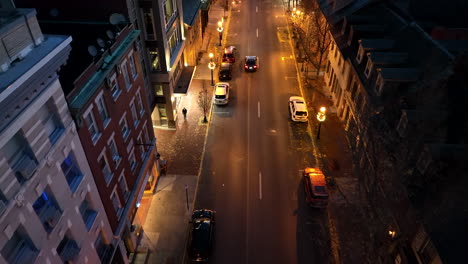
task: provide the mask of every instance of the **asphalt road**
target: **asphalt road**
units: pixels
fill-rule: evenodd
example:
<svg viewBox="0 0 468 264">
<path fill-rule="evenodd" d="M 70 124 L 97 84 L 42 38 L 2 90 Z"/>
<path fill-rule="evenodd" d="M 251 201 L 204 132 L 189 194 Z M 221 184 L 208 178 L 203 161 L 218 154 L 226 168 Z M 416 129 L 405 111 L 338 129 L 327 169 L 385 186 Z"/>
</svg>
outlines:
<svg viewBox="0 0 468 264">
<path fill-rule="evenodd" d="M 307 124 L 292 123 L 289 118 L 287 105 L 288 97 L 301 94 L 297 79 L 297 73 L 289 40 L 286 17 L 280 2 L 264 1 L 244 1 L 238 7 L 233 8 L 229 28 L 227 44 L 236 46 L 238 51 L 231 83 L 230 103 L 226 106 L 214 106 L 202 168 L 197 196 L 196 207 L 217 210 L 216 240 L 210 263 L 330 263 L 330 245 L 327 224 L 327 212 L 308 208 L 304 201 L 304 194 L 301 182 L 301 171 L 305 166 L 315 166 L 312 143 Z M 243 72 L 243 58 L 247 55 L 259 56 L 260 61 L 258 71 L 253 73 Z"/>
</svg>

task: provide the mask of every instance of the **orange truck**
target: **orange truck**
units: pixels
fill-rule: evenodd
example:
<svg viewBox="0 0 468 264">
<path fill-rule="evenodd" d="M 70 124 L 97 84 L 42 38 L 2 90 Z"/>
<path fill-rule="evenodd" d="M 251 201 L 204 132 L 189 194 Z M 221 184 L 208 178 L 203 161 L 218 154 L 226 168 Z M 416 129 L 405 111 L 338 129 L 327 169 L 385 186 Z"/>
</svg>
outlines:
<svg viewBox="0 0 468 264">
<path fill-rule="evenodd" d="M 305 168 L 303 175 L 303 179 L 306 197 L 306 202 L 312 207 L 319 208 L 323 208 L 327 207 L 329 197 L 326 186 L 325 176 L 322 171 L 318 168 Z"/>
</svg>

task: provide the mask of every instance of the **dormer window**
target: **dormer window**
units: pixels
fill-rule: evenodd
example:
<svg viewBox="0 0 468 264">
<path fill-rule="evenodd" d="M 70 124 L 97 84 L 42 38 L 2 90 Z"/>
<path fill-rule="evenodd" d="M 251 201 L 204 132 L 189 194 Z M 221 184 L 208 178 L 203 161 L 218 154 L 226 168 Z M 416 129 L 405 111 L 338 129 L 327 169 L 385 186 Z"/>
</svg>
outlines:
<svg viewBox="0 0 468 264">
<path fill-rule="evenodd" d="M 365 76 L 369 79 L 371 74 L 372 66 L 373 66 L 371 61 L 369 58 L 366 65 L 366 68 L 364 72 Z"/>
<path fill-rule="evenodd" d="M 382 95 L 383 91 L 384 83 L 385 83 L 381 74 L 381 70 L 379 68 L 378 70 L 378 74 L 375 86 L 376 87 L 376 91 L 379 96 Z"/>
<path fill-rule="evenodd" d="M 429 151 L 427 147 L 425 147 L 420 156 L 417 162 L 416 167 L 421 174 L 424 174 L 429 165 L 431 161 L 431 156 Z"/>
<path fill-rule="evenodd" d="M 396 129 L 398 133 L 402 138 L 406 136 L 408 121 L 407 112 L 403 110 L 398 124 Z"/>
<path fill-rule="evenodd" d="M 361 63 L 365 52 L 364 53 L 364 49 L 360 44 L 358 51 L 356 59 L 357 63 L 359 64 Z"/>
</svg>

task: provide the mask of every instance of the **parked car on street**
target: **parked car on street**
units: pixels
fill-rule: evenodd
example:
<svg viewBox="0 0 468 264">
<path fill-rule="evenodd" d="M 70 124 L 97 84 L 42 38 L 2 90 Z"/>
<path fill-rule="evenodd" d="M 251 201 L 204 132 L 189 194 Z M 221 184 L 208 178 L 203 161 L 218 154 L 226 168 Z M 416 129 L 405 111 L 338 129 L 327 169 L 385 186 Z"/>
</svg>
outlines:
<svg viewBox="0 0 468 264">
<path fill-rule="evenodd" d="M 229 94 L 230 86 L 228 83 L 224 82 L 218 82 L 220 83 L 216 83 L 215 88 L 213 103 L 216 105 L 224 105 L 228 104 L 229 100 Z"/>
<path fill-rule="evenodd" d="M 322 171 L 318 168 L 305 168 L 303 175 L 303 180 L 305 191 L 306 197 L 306 201 L 309 206 L 317 208 L 323 208 L 327 207 L 328 201 L 329 196 L 327 191 L 326 184 L 325 176 Z"/>
<path fill-rule="evenodd" d="M 244 62 L 244 70 L 247 71 L 256 71 L 259 67 L 259 60 L 257 56 L 246 56 Z"/>
<path fill-rule="evenodd" d="M 308 120 L 308 115 L 307 106 L 305 102 L 304 98 L 297 96 L 291 96 L 289 99 L 288 105 L 289 109 L 289 113 L 291 117 L 291 120 L 295 122 L 307 122 Z"/>
<path fill-rule="evenodd" d="M 219 80 L 223 80 L 221 81 L 227 80 L 231 80 L 232 78 L 232 65 L 231 63 L 223 62 L 222 64 L 221 62 L 220 69 L 218 75 Z"/>
<path fill-rule="evenodd" d="M 208 261 L 212 249 L 214 237 L 215 223 L 215 211 L 204 209 L 200 210 L 195 210 L 192 215 L 190 223 L 191 225 L 189 237 L 189 255 L 192 261 L 199 262 L 203 262 Z"/>
<path fill-rule="evenodd" d="M 236 59 L 235 60 L 236 54 L 236 47 L 234 46 L 229 46 L 225 48 L 224 51 L 222 59 L 222 62 L 234 63 Z"/>
</svg>

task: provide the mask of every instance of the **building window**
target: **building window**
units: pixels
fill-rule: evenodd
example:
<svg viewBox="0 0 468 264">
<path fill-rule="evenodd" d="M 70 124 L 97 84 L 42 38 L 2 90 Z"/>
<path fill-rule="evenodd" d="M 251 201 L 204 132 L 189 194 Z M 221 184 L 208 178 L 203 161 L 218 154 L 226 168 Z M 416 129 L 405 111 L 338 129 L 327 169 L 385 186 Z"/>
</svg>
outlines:
<svg viewBox="0 0 468 264">
<path fill-rule="evenodd" d="M 61 217 L 63 211 L 62 211 L 50 190 L 46 189 L 42 193 L 36 200 L 33 204 L 33 208 L 39 218 L 45 229 L 48 234 L 54 229 L 58 222 Z"/>
<path fill-rule="evenodd" d="M 142 117 L 145 111 L 142 101 L 141 94 L 139 91 L 136 96 L 137 100 L 138 107 L 139 109 L 140 117 Z"/>
<path fill-rule="evenodd" d="M 165 96 L 164 95 L 163 89 L 163 85 L 161 84 L 156 84 L 154 85 L 155 91 L 156 96 L 161 97 Z"/>
<path fill-rule="evenodd" d="M 130 194 L 126 181 L 125 176 L 123 171 L 118 181 L 120 190 L 123 195 L 125 201 L 127 201 L 128 198 Z"/>
<path fill-rule="evenodd" d="M 5 260 L 9 263 L 35 263 L 36 258 L 39 252 L 39 251 L 34 245 L 30 238 L 22 226 L 20 226 L 14 233 L 2 249 L 1 254 Z"/>
<path fill-rule="evenodd" d="M 100 133 L 91 108 L 88 113 L 85 116 L 85 121 L 93 143 L 94 145 L 100 137 Z"/>
<path fill-rule="evenodd" d="M 114 101 L 116 100 L 121 93 L 121 90 L 118 83 L 117 76 L 115 73 L 110 77 L 109 76 L 108 82 L 108 86 L 110 87 L 112 98 L 113 96 Z"/>
<path fill-rule="evenodd" d="M 124 139 L 126 141 L 130 133 L 130 131 L 127 122 L 125 114 L 124 113 L 124 117 L 120 120 L 119 125 L 121 129 L 122 135 L 122 136 Z"/>
<path fill-rule="evenodd" d="M 431 263 L 433 259 L 437 256 L 437 251 L 432 242 L 427 238 L 426 239 L 421 248 L 418 250 L 418 254 L 423 263 Z"/>
<path fill-rule="evenodd" d="M 49 139 L 52 144 L 55 144 L 60 137 L 64 130 L 64 128 L 56 112 L 54 113 L 47 104 L 44 104 L 39 110 L 39 118 L 41 119 L 42 123 L 44 126 L 45 131 Z"/>
<path fill-rule="evenodd" d="M 368 78 L 370 78 L 372 67 L 372 63 L 370 59 L 370 57 L 367 61 L 366 68 L 364 72 L 365 76 Z"/>
<path fill-rule="evenodd" d="M 396 129 L 397 129 L 397 131 L 401 138 L 406 136 L 408 121 L 407 113 L 404 109 L 401 114 L 399 122 Z"/>
<path fill-rule="evenodd" d="M 91 229 L 95 221 L 97 214 L 97 212 L 93 209 L 92 208 L 86 197 L 80 205 L 79 210 L 81 215 L 83 219 L 83 221 L 88 231 Z"/>
<path fill-rule="evenodd" d="M 136 128 L 140 120 L 139 119 L 135 105 L 134 100 L 132 100 L 130 104 L 131 111 L 133 120 L 134 127 Z"/>
<path fill-rule="evenodd" d="M 134 172 L 136 170 L 137 164 L 135 157 L 135 152 L 133 149 L 132 152 L 129 158 L 129 161 L 132 172 Z"/>
<path fill-rule="evenodd" d="M 130 79 L 127 64 L 127 60 L 125 60 L 121 63 L 120 68 L 121 66 L 121 71 L 123 74 L 126 86 L 126 90 L 129 90 L 132 84 Z"/>
<path fill-rule="evenodd" d="M 98 160 L 100 168 L 103 174 L 105 180 L 108 185 L 113 176 L 113 174 L 111 170 L 105 154 L 105 150 L 104 150 Z"/>
<path fill-rule="evenodd" d="M 163 7 L 165 18 L 166 25 L 170 20 L 174 13 L 174 6 L 172 0 L 167 0 L 163 2 Z"/>
<path fill-rule="evenodd" d="M 378 95 L 382 95 L 384 86 L 384 81 L 381 74 L 380 70 L 379 69 L 378 74 L 376 82 L 376 91 Z"/>
<path fill-rule="evenodd" d="M 357 63 L 360 64 L 364 56 L 364 47 L 363 49 L 362 45 L 360 45 L 358 51 L 356 58 Z"/>
<path fill-rule="evenodd" d="M 99 257 L 102 263 L 104 263 L 104 259 L 109 248 L 109 246 L 106 242 L 104 237 L 103 234 L 102 230 L 101 230 L 98 235 L 94 244 L 94 246 Z"/>
<path fill-rule="evenodd" d="M 122 204 L 121 206 L 120 200 L 117 194 L 116 189 L 114 189 L 113 193 L 111 195 L 111 199 L 115 212 L 117 216 L 117 218 L 121 218 L 120 217 L 123 211 Z"/>
<path fill-rule="evenodd" d="M 107 110 L 105 102 L 105 100 L 102 95 L 94 102 L 96 102 L 99 114 L 104 128 L 108 125 L 110 121 L 110 117 Z"/>
<path fill-rule="evenodd" d="M 17 179 L 21 184 L 33 176 L 37 169 L 38 164 L 26 140 L 23 135 L 18 132 L 18 133 L 11 138 L 1 149 L 5 156 L 9 165 L 14 172 Z"/>
<path fill-rule="evenodd" d="M 67 158 L 62 162 L 61 167 L 68 184 L 72 192 L 75 192 L 81 182 L 83 175 L 78 166 L 77 165 L 76 159 L 73 153 L 71 152 L 70 152 Z"/>
<path fill-rule="evenodd" d="M 129 57 L 129 60 L 130 68 L 133 80 L 135 80 L 137 76 L 138 73 L 137 70 L 135 61 L 134 56 L 132 53 Z"/>
<path fill-rule="evenodd" d="M 179 41 L 179 36 L 178 27 L 172 34 L 168 40 L 168 47 L 170 52 L 170 56 L 172 56 L 175 49 L 176 48 Z"/>
<path fill-rule="evenodd" d="M 358 83 L 355 81 L 353 84 L 351 91 L 351 99 L 355 99 L 356 94 L 358 89 Z"/>
<path fill-rule="evenodd" d="M 137 139 L 138 144 L 139 143 L 143 143 L 139 145 L 140 149 L 141 160 L 144 160 L 145 154 L 145 145 L 142 144 L 149 144 L 149 142 L 143 142 L 142 140 L 142 136 L 141 131 Z"/>
<path fill-rule="evenodd" d="M 150 141 L 148 133 L 148 128 L 145 126 L 146 127 L 142 130 L 144 130 L 144 134 L 145 142 L 148 142 L 149 144 Z"/>
<path fill-rule="evenodd" d="M 151 50 L 149 51 L 150 57 L 150 61 L 152 66 L 151 68 L 153 72 L 156 71 L 160 71 L 161 69 L 159 55 L 157 50 Z"/>
<path fill-rule="evenodd" d="M 61 241 L 57 247 L 56 250 L 61 259 L 64 263 L 73 263 L 79 254 L 80 250 L 81 250 L 78 245 L 76 241 L 68 234 L 66 234 Z"/>
<path fill-rule="evenodd" d="M 118 151 L 115 141 L 113 137 L 108 141 L 108 144 L 111 154 L 112 159 L 114 163 L 115 168 L 117 168 L 120 163 L 121 159 L 120 155 Z"/>
<path fill-rule="evenodd" d="M 143 14 L 144 22 L 146 37 L 147 40 L 155 40 L 156 38 L 154 33 L 153 14 L 152 9 L 150 8 L 145 8 L 141 9 Z"/>
</svg>

